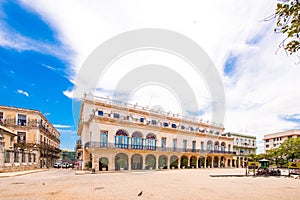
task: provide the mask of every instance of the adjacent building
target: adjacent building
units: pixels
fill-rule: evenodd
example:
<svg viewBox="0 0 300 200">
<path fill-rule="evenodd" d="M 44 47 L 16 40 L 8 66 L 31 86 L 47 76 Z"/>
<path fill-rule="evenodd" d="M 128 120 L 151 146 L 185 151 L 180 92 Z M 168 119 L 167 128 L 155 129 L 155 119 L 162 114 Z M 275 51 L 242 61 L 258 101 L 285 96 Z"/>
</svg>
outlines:
<svg viewBox="0 0 300 200">
<path fill-rule="evenodd" d="M 233 158 L 235 162 L 233 162 L 233 167 L 246 167 L 247 157 L 249 154 L 256 154 L 256 148 L 257 150 L 256 141 L 256 137 L 254 136 L 241 134 L 239 133 L 226 133 L 233 137 L 233 151 L 235 152 L 235 156 Z"/>
<path fill-rule="evenodd" d="M 265 154 L 268 150 L 279 147 L 286 139 L 291 138 L 295 138 L 300 137 L 300 130 L 289 130 L 287 131 L 286 131 L 274 133 L 264 135 L 264 150 Z"/>
<path fill-rule="evenodd" d="M 192 168 L 223 167 L 231 167 L 233 163 L 233 136 L 224 133 L 224 126 L 188 117 L 179 116 L 174 114 L 151 110 L 150 108 L 110 100 L 109 98 L 102 98 L 89 95 L 83 98 L 80 111 L 80 118 L 78 127 L 77 156 L 83 168 L 91 167 L 96 170 L 130 170 L 153 169 Z"/>
<path fill-rule="evenodd" d="M 60 134 L 53 126 L 45 117 L 40 111 L 13 107 L 7 106 L 0 106 L 0 125 L 6 129 L 11 131 L 14 136 L 10 143 L 8 149 L 6 147 L 5 154 L 5 167 L 10 167 L 15 170 L 22 169 L 38 167 L 51 167 L 56 161 L 59 157 L 60 149 Z M 4 145 L 8 145 L 8 140 L 7 138 Z M 10 158 L 8 161 L 8 157 Z"/>
</svg>

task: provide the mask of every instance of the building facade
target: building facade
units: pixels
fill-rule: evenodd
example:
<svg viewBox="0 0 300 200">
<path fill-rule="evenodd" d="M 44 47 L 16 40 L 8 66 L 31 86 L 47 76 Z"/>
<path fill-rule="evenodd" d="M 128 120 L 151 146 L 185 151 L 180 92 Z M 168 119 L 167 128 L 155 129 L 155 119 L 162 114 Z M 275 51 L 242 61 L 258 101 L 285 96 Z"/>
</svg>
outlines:
<svg viewBox="0 0 300 200">
<path fill-rule="evenodd" d="M 226 133 L 229 134 L 233 137 L 233 151 L 235 152 L 235 156 L 233 157 L 234 161 L 232 165 L 234 166 L 232 167 L 246 167 L 247 157 L 250 154 L 256 154 L 256 148 L 257 150 L 256 141 L 256 137 L 254 136 L 247 135 L 236 133 Z"/>
<path fill-rule="evenodd" d="M 21 166 L 30 168 L 35 167 L 52 167 L 53 165 L 59 157 L 60 149 L 60 134 L 53 126 L 45 117 L 40 111 L 6 106 L 0 106 L 0 121 L 1 125 L 13 131 L 16 135 L 14 138 L 14 145 L 10 152 L 11 158 L 12 156 L 11 163 L 12 165 L 17 167 Z"/>
<path fill-rule="evenodd" d="M 82 101 L 78 128 L 77 157 L 81 162 L 82 168 L 91 167 L 96 170 L 124 170 L 159 169 L 186 168 L 227 167 L 231 167 L 233 154 L 233 138 L 224 133 L 223 126 L 168 113 L 163 113 L 151 110 L 146 107 L 117 102 L 107 99 L 91 96 L 85 96 Z"/>
<path fill-rule="evenodd" d="M 283 142 L 289 138 L 295 138 L 300 137 L 300 130 L 290 130 L 286 131 L 275 133 L 268 134 L 264 135 L 264 150 L 265 154 L 268 150 L 279 147 Z"/>
</svg>

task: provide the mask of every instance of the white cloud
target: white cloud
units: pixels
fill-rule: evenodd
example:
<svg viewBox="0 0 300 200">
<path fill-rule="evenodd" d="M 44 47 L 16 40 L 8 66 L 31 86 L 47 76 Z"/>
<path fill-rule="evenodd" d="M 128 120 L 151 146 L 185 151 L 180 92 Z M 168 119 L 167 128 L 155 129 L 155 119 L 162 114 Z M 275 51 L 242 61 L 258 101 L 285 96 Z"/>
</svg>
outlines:
<svg viewBox="0 0 300 200">
<path fill-rule="evenodd" d="M 53 125 L 56 129 L 63 128 L 70 128 L 73 126 L 67 125 L 57 124 L 53 124 Z"/>
<path fill-rule="evenodd" d="M 257 136 L 258 141 L 262 139 L 263 134 L 274 132 L 286 129 L 291 129 L 297 126 L 296 122 L 284 120 L 281 116 L 288 116 L 296 114 L 296 108 L 300 107 L 299 79 L 300 67 L 294 65 L 298 58 L 286 56 L 283 51 L 279 51 L 277 55 L 275 53 L 284 36 L 274 33 L 275 21 L 261 21 L 275 12 L 276 3 L 272 0 L 265 0 L 241 1 L 237 0 L 219 1 L 151 1 L 147 2 L 133 1 L 91 1 L 87 4 L 82 1 L 67 0 L 63 1 L 43 1 L 23 0 L 24 4 L 34 9 L 57 30 L 59 39 L 69 46 L 77 53 L 72 58 L 73 65 L 69 71 L 69 79 L 74 83 L 77 74 L 82 64 L 89 54 L 100 44 L 116 34 L 135 29 L 144 28 L 161 28 L 176 31 L 185 35 L 199 44 L 213 60 L 223 80 L 226 97 L 226 118 L 225 125 L 226 131 L 239 131 L 243 129 L 243 133 L 252 134 Z M 236 57 L 236 70 L 228 76 L 223 71 L 226 60 L 230 54 Z M 113 71 L 107 78 L 105 89 L 113 88 L 114 78 L 122 76 L 121 70 Z M 66 90 L 63 94 L 74 99 L 73 90 Z M 87 75 L 82 82 L 89 88 L 94 89 L 89 84 L 89 79 Z M 135 101 L 144 98 L 137 95 L 133 95 Z M 103 90 L 101 94 L 105 96 L 110 92 Z M 145 61 L 143 57 L 137 61 Z M 149 95 L 144 101 L 149 101 Z M 167 96 L 163 102 L 168 102 Z M 144 91 L 139 93 L 145 95 Z M 178 67 L 175 63 L 174 68 Z"/>
<path fill-rule="evenodd" d="M 23 90 L 20 89 L 16 91 L 20 94 L 26 95 L 25 96 L 29 97 L 29 96 L 28 92 L 23 91 Z"/>
</svg>

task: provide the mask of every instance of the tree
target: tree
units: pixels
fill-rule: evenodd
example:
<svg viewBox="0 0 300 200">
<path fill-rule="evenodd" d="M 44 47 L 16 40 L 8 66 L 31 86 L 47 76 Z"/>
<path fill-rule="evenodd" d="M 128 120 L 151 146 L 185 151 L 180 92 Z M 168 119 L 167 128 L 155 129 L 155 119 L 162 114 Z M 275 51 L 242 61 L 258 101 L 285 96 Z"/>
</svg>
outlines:
<svg viewBox="0 0 300 200">
<path fill-rule="evenodd" d="M 283 40 L 282 45 L 279 46 L 284 48 L 290 55 L 299 51 L 300 47 L 300 1 L 298 0 L 279 0 L 276 2 L 278 2 L 276 10 L 275 15 L 277 19 L 277 27 L 275 28 L 275 32 L 277 32 L 282 33 L 287 35 L 286 39 Z"/>
<path fill-rule="evenodd" d="M 291 159 L 292 161 L 297 158 L 300 158 L 300 137 L 296 137 L 298 138 L 290 138 L 286 140 L 282 143 L 280 147 L 282 150 L 283 154 L 288 160 Z"/>
</svg>

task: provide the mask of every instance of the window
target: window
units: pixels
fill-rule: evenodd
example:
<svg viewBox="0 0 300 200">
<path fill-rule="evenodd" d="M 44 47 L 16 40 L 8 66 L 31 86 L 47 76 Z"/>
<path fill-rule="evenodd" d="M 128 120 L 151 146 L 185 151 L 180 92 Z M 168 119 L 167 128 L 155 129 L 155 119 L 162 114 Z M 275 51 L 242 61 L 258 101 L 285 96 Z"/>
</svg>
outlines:
<svg viewBox="0 0 300 200">
<path fill-rule="evenodd" d="M 33 154 L 33 161 L 35 164 L 36 160 L 36 154 Z"/>
<path fill-rule="evenodd" d="M 269 148 L 269 145 L 266 145 L 266 148 Z"/>
<path fill-rule="evenodd" d="M 5 150 L 5 155 L 4 162 L 6 163 L 10 163 L 10 151 Z"/>
<path fill-rule="evenodd" d="M 161 141 L 161 145 L 162 149 L 165 149 L 166 147 L 166 138 L 163 137 Z"/>
<path fill-rule="evenodd" d="M 194 153 L 196 146 L 196 141 L 192 141 L 192 150 Z"/>
<path fill-rule="evenodd" d="M 157 125 L 157 121 L 155 120 L 151 120 L 152 125 Z"/>
<path fill-rule="evenodd" d="M 200 147 L 201 150 L 204 150 L 204 142 L 201 142 Z"/>
<path fill-rule="evenodd" d="M 181 129 L 185 129 L 185 126 L 183 125 L 181 125 Z"/>
<path fill-rule="evenodd" d="M 28 162 L 31 163 L 32 161 L 32 157 L 30 156 L 32 156 L 30 152 L 28 155 Z"/>
<path fill-rule="evenodd" d="M 4 113 L 2 112 L 0 112 L 0 125 L 3 125 L 4 123 Z"/>
<path fill-rule="evenodd" d="M 239 139 L 237 137 L 236 139 L 236 144 L 240 143 L 239 142 Z"/>
<path fill-rule="evenodd" d="M 25 153 L 26 152 L 22 151 L 22 161 L 23 163 L 26 162 L 25 157 Z"/>
<path fill-rule="evenodd" d="M 173 127 L 171 128 L 177 128 L 177 125 L 173 123 L 171 126 Z"/>
<path fill-rule="evenodd" d="M 115 143 L 116 147 L 121 148 L 128 148 L 128 133 L 121 129 L 117 131 L 115 138 Z"/>
<path fill-rule="evenodd" d="M 154 134 L 150 133 L 146 136 L 146 141 L 145 146 L 146 144 L 146 149 L 151 150 L 156 150 L 156 138 Z"/>
<path fill-rule="evenodd" d="M 17 132 L 17 143 L 26 143 L 26 132 Z"/>
<path fill-rule="evenodd" d="M 107 147 L 108 145 L 108 131 L 102 130 L 100 132 L 100 146 L 103 147 Z"/>
<path fill-rule="evenodd" d="M 177 139 L 173 139 L 173 150 L 176 151 L 177 147 Z"/>
<path fill-rule="evenodd" d="M 27 116 L 22 114 L 18 114 L 17 117 L 18 117 L 17 120 L 17 125 L 22 126 L 27 126 L 27 119 L 26 121 Z"/>
<path fill-rule="evenodd" d="M 144 122 L 144 118 L 140 118 L 140 122 L 143 123 Z"/>
<path fill-rule="evenodd" d="M 120 116 L 121 115 L 117 113 L 113 113 L 113 117 L 115 118 L 119 118 Z"/>
<path fill-rule="evenodd" d="M 267 144 L 269 141 L 269 139 L 266 139 Z"/>
<path fill-rule="evenodd" d="M 183 140 L 183 148 L 185 152 L 187 149 L 187 140 Z"/>
<path fill-rule="evenodd" d="M 102 110 L 98 110 L 98 116 L 103 116 L 103 111 Z"/>
<path fill-rule="evenodd" d="M 143 137 L 141 132 L 137 131 L 132 134 L 131 143 L 131 148 L 134 149 L 143 149 L 143 140 L 142 136 Z"/>
<path fill-rule="evenodd" d="M 18 151 L 14 151 L 14 162 L 17 163 L 19 162 L 19 152 Z"/>
<path fill-rule="evenodd" d="M 168 127 L 169 124 L 166 122 L 163 123 L 164 127 Z"/>
<path fill-rule="evenodd" d="M 194 131 L 194 128 L 192 127 L 190 127 L 190 131 Z"/>
</svg>

